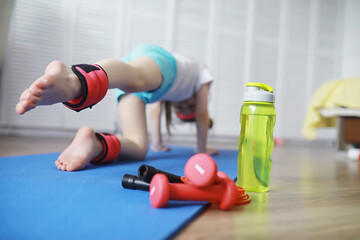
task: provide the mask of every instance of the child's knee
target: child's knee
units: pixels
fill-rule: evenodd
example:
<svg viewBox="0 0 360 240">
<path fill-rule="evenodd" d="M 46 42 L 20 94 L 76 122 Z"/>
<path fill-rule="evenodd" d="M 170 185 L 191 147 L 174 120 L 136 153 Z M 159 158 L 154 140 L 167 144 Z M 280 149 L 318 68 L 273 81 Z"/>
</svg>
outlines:
<svg viewBox="0 0 360 240">
<path fill-rule="evenodd" d="M 129 157 L 132 160 L 136 160 L 136 161 L 140 160 L 144 160 L 147 154 L 148 150 L 148 144 L 143 143 L 145 142 L 141 142 L 134 140 L 130 140 L 131 143 L 127 145 L 129 147 L 125 150 L 124 148 L 125 153 L 124 151 L 125 156 Z"/>
<path fill-rule="evenodd" d="M 148 146 L 147 145 L 145 146 L 141 146 L 140 145 L 139 150 L 136 157 L 138 161 L 139 160 L 144 160 L 147 154 L 148 150 Z"/>
</svg>

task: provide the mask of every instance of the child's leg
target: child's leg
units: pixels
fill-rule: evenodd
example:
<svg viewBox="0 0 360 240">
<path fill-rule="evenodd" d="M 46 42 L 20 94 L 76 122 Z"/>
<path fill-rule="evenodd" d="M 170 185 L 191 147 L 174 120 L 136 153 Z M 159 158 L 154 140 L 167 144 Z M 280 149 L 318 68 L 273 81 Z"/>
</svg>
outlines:
<svg viewBox="0 0 360 240">
<path fill-rule="evenodd" d="M 99 139 L 95 136 L 95 132 L 89 127 L 81 127 L 78 131 L 74 139 L 70 145 L 62 152 L 55 163 L 58 169 L 65 171 L 74 171 L 82 169 L 93 159 L 102 153 L 103 147 Z"/>
<path fill-rule="evenodd" d="M 154 60 L 148 57 L 140 57 L 133 60 L 128 63 L 123 62 L 119 60 L 111 59 L 105 59 L 98 62 L 96 64 L 100 65 L 105 71 L 107 73 L 109 80 L 109 88 L 118 88 L 128 93 L 135 92 L 149 91 L 157 88 L 161 85 L 162 81 L 162 74 L 160 68 Z"/>
<path fill-rule="evenodd" d="M 50 105 L 56 103 L 68 101 L 81 96 L 82 92 L 81 84 L 79 79 L 71 69 L 67 67 L 61 62 L 57 61 L 52 61 L 47 67 L 43 76 L 39 78 L 27 89 L 23 92 L 16 107 L 16 111 L 18 114 L 22 114 L 34 108 L 39 105 Z M 109 88 L 119 88 L 127 92 L 135 92 L 153 90 L 159 87 L 162 82 L 162 75 L 159 67 L 154 60 L 148 57 L 140 57 L 128 63 L 113 59 L 106 59 L 97 63 L 104 69 L 108 76 Z"/>
<path fill-rule="evenodd" d="M 23 114 L 28 111 L 34 108 L 38 105 L 50 105 L 55 103 L 67 101 L 80 96 L 81 92 L 81 85 L 79 80 L 72 70 L 59 61 L 52 61 L 47 67 L 45 71 L 44 75 L 39 78 L 28 88 L 21 94 L 18 104 L 16 106 L 16 112 L 19 114 Z"/>
<path fill-rule="evenodd" d="M 147 131 L 145 106 L 144 102 L 137 97 L 131 94 L 127 94 L 122 96 L 119 102 L 118 106 L 120 121 L 122 128 L 123 135 L 119 139 L 122 147 L 120 152 L 119 159 L 127 159 L 140 160 L 144 159 L 147 153 L 148 149 L 148 136 Z"/>
<path fill-rule="evenodd" d="M 129 94 L 122 97 L 119 105 L 120 119 L 123 130 L 123 136 L 118 136 L 121 148 L 118 159 L 133 160 L 140 160 L 145 158 L 148 148 L 148 142 L 146 121 L 145 114 L 145 104 L 137 97 Z M 96 136 L 94 131 L 89 127 L 82 127 L 77 133 L 72 143 L 60 155 L 58 159 L 55 163 L 58 169 L 65 171 L 73 171 L 82 169 L 91 161 L 102 153 L 104 149 L 102 143 Z"/>
</svg>

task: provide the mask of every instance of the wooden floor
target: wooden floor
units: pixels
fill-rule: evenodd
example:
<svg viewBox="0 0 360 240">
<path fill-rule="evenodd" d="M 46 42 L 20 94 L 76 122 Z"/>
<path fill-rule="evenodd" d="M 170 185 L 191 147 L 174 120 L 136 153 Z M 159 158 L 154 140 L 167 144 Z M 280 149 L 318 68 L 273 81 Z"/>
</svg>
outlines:
<svg viewBox="0 0 360 240">
<path fill-rule="evenodd" d="M 232 211 L 222 211 L 215 207 L 211 207 L 198 217 L 176 236 L 176 239 L 305 239 L 360 239 L 360 162 L 346 159 L 345 154 L 336 152 L 335 148 L 325 147 L 284 146 L 275 148 L 273 154 L 273 165 L 271 175 L 271 184 L 269 193 L 250 193 L 252 201 L 249 205 L 235 207 Z M 62 138 L 22 137 L 16 137 L 0 136 L 0 156 L 20 155 L 61 151 L 70 143 L 71 139 Z M 226 148 L 236 148 L 235 144 Z"/>
</svg>

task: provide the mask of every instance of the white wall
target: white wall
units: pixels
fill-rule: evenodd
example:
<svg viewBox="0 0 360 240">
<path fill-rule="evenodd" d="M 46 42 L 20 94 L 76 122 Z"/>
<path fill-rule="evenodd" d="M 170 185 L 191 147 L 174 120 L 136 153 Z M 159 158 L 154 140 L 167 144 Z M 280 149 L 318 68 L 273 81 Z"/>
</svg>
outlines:
<svg viewBox="0 0 360 240">
<path fill-rule="evenodd" d="M 6 38 L 8 31 L 8 27 L 10 19 L 13 2 L 13 0 L 4 0 L 0 1 L 0 48 L 0 73 L 3 59 L 5 52 L 7 38 Z"/>
<path fill-rule="evenodd" d="M 324 82 L 341 76 L 342 68 L 342 35 L 344 27 L 343 16 L 344 2 L 340 0 L 161 0 L 109 0 L 105 1 L 89 0 L 56 0 L 52 1 L 40 0 L 16 0 L 12 18 L 5 63 L 6 68 L 2 75 L 0 130 L 11 133 L 20 133 L 27 129 L 36 129 L 32 134 L 38 134 L 43 130 L 60 131 L 73 131 L 86 123 L 98 130 L 115 131 L 117 123 L 116 104 L 111 91 L 105 100 L 92 109 L 77 113 L 68 110 L 60 104 L 49 107 L 40 107 L 22 116 L 17 116 L 13 110 L 21 92 L 42 73 L 49 61 L 59 59 L 70 65 L 76 63 L 90 63 L 105 57 L 115 57 L 120 58 L 138 44 L 150 42 L 158 44 L 171 51 L 182 53 L 208 65 L 216 79 L 211 89 L 210 104 L 210 113 L 215 122 L 211 135 L 237 137 L 239 133 L 239 116 L 245 83 L 249 81 L 263 82 L 272 86 L 276 94 L 277 122 L 274 136 L 292 139 L 303 139 L 301 129 L 306 109 L 313 93 Z M 173 133 L 176 136 L 195 132 L 193 125 L 183 124 L 177 125 Z M 319 138 L 335 138 L 335 133 L 325 131 Z"/>
<path fill-rule="evenodd" d="M 344 25 L 344 31 L 343 52 L 342 77 L 360 77 L 360 0 L 347 0 L 345 4 Z"/>
</svg>

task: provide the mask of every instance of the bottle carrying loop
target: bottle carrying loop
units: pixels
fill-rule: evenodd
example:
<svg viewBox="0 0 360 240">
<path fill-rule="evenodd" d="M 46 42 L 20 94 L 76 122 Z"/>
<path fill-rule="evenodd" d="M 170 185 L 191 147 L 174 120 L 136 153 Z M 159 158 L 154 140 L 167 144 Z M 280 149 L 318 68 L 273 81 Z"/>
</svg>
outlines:
<svg viewBox="0 0 360 240">
<path fill-rule="evenodd" d="M 246 87 L 255 86 L 253 87 L 258 87 L 266 91 L 268 91 L 272 93 L 274 92 L 273 88 L 270 86 L 262 83 L 248 82 L 247 84 L 246 82 Z"/>
</svg>

